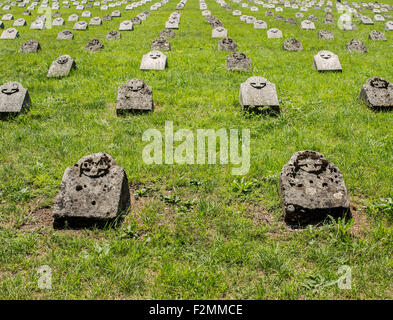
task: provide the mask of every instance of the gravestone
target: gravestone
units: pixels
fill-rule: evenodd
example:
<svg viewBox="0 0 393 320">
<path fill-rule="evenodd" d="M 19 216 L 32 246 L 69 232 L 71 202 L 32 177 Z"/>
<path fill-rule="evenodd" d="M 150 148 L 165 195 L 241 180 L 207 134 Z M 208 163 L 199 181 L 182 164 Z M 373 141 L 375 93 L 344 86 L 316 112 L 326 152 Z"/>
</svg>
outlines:
<svg viewBox="0 0 393 320">
<path fill-rule="evenodd" d="M 284 21 L 288 24 L 296 25 L 297 23 L 298 22 L 294 19 L 292 18 L 288 18 Z"/>
<path fill-rule="evenodd" d="M 54 19 L 53 18 L 52 25 L 53 26 L 60 26 L 65 24 L 65 22 L 63 18 L 59 17 L 58 17 Z"/>
<path fill-rule="evenodd" d="M 226 66 L 227 70 L 232 71 L 246 71 L 246 72 L 250 71 L 251 67 L 251 59 L 247 57 L 244 53 L 238 52 L 236 52 L 231 55 L 228 56 L 226 62 Z"/>
<path fill-rule="evenodd" d="M 53 77 L 58 78 L 68 76 L 71 70 L 76 68 L 76 65 L 74 61 L 69 55 L 63 55 L 54 61 L 53 61 L 49 69 L 47 76 L 49 78 Z"/>
<path fill-rule="evenodd" d="M 60 191 L 57 197 L 53 212 L 54 228 L 62 228 L 66 226 L 73 228 L 91 227 L 95 226 L 102 227 L 110 223 L 114 223 L 126 213 L 130 205 L 130 196 L 127 177 L 125 172 L 121 167 L 117 166 L 114 159 L 108 154 L 102 152 L 83 157 L 73 166 L 66 169 L 62 179 Z"/>
<path fill-rule="evenodd" d="M 102 25 L 102 19 L 99 17 L 92 17 L 94 18 L 90 19 L 89 24 L 90 25 Z"/>
<path fill-rule="evenodd" d="M 347 217 L 351 217 L 350 210 L 350 205 L 344 180 L 341 171 L 334 164 L 329 161 L 320 153 L 314 151 L 306 150 L 295 153 L 281 171 L 279 181 L 279 190 L 282 201 L 282 206 L 286 223 L 293 226 L 297 225 L 303 226 L 322 222 L 332 216 L 334 219 Z"/>
<path fill-rule="evenodd" d="M 121 17 L 121 12 L 118 10 L 116 10 L 112 12 L 111 15 L 113 17 Z"/>
<path fill-rule="evenodd" d="M 14 19 L 13 15 L 8 13 L 9 14 L 5 14 L 2 16 L 2 20 L 5 21 L 9 21 L 14 20 Z"/>
<path fill-rule="evenodd" d="M 112 16 L 108 14 L 106 15 L 104 15 L 102 19 L 104 21 L 111 21 L 112 20 Z"/>
<path fill-rule="evenodd" d="M 152 87 L 145 84 L 142 80 L 136 79 L 132 79 L 124 84 L 124 85 L 118 88 L 116 110 L 118 115 L 128 113 L 136 113 L 140 112 L 153 111 Z"/>
<path fill-rule="evenodd" d="M 0 39 L 5 39 L 10 40 L 17 39 L 15 38 L 19 37 L 19 32 L 14 28 L 9 28 L 5 30 L 4 30 L 1 35 Z"/>
<path fill-rule="evenodd" d="M 222 27 L 217 27 L 212 30 L 212 38 L 223 38 L 227 37 L 228 33 L 226 29 Z"/>
<path fill-rule="evenodd" d="M 7 82 L 0 87 L 0 119 L 3 119 L 21 114 L 29 110 L 31 103 L 30 97 L 28 92 L 20 83 L 16 82 Z"/>
<path fill-rule="evenodd" d="M 361 88 L 360 98 L 371 108 L 377 110 L 393 110 L 393 84 L 386 80 L 382 78 L 378 77 L 374 77 L 369 79 L 368 79 L 366 84 Z"/>
<path fill-rule="evenodd" d="M 303 49 L 301 42 L 297 40 L 294 38 L 288 38 L 290 39 L 286 39 L 283 44 L 283 49 L 286 51 L 302 51 Z"/>
<path fill-rule="evenodd" d="M 126 20 L 126 21 L 121 22 L 119 28 L 120 31 L 132 31 L 133 29 L 133 23 L 132 25 L 131 21 Z"/>
<path fill-rule="evenodd" d="M 166 68 L 167 64 L 167 57 L 161 52 L 157 50 L 153 50 L 147 53 L 148 54 L 143 55 L 140 67 L 140 70 L 163 70 Z"/>
<path fill-rule="evenodd" d="M 388 21 L 387 23 L 386 21 L 385 27 L 385 31 L 393 31 L 393 21 Z"/>
<path fill-rule="evenodd" d="M 140 25 L 141 23 L 141 19 L 137 17 L 133 17 L 131 20 L 131 21 L 134 25 L 137 24 L 135 25 Z"/>
<path fill-rule="evenodd" d="M 39 52 L 37 51 L 41 49 L 40 45 L 37 41 L 33 40 L 27 40 L 26 42 L 21 45 L 19 52 L 30 53 L 34 53 Z"/>
<path fill-rule="evenodd" d="M 22 18 L 18 18 L 20 19 L 15 20 L 13 24 L 14 27 L 19 27 L 26 26 L 26 20 Z"/>
<path fill-rule="evenodd" d="M 158 38 L 152 41 L 152 44 L 151 49 L 154 50 L 170 51 L 170 42 L 164 37 L 158 37 Z"/>
<path fill-rule="evenodd" d="M 263 113 L 278 113 L 280 112 L 278 99 L 275 85 L 264 78 L 259 76 L 255 76 L 248 78 L 245 82 L 240 85 L 240 89 L 239 96 L 240 103 L 244 111 L 248 112 Z"/>
<path fill-rule="evenodd" d="M 45 21 L 43 20 L 37 20 L 33 21 L 30 25 L 30 29 L 35 30 L 41 30 L 45 29 Z"/>
<path fill-rule="evenodd" d="M 334 22 L 335 24 L 334 19 L 329 18 L 325 18 L 323 23 L 326 24 L 334 24 Z"/>
<path fill-rule="evenodd" d="M 313 30 L 315 29 L 315 25 L 312 21 L 308 20 L 305 20 L 301 22 L 301 28 L 304 30 Z"/>
<path fill-rule="evenodd" d="M 81 16 L 84 17 L 91 17 L 91 12 L 89 11 L 85 11 L 83 12 L 82 12 Z"/>
<path fill-rule="evenodd" d="M 254 29 L 267 29 L 267 25 L 265 21 L 261 20 L 256 20 L 254 23 Z"/>
<path fill-rule="evenodd" d="M 334 39 L 334 36 L 332 32 L 327 30 L 320 30 L 318 34 L 318 38 L 321 39 L 326 39 L 330 40 Z"/>
<path fill-rule="evenodd" d="M 161 31 L 160 34 L 161 37 L 172 38 L 174 38 L 175 34 L 175 32 L 173 30 L 169 29 L 165 29 Z"/>
<path fill-rule="evenodd" d="M 370 18 L 366 16 L 361 16 L 360 19 L 361 24 L 368 25 L 373 25 L 374 23 L 371 18 Z"/>
<path fill-rule="evenodd" d="M 176 20 L 170 20 L 165 23 L 165 28 L 170 29 L 178 29 L 179 27 L 179 22 Z"/>
<path fill-rule="evenodd" d="M 236 51 L 237 45 L 237 43 L 230 38 L 227 38 L 227 37 L 218 41 L 218 50 L 221 51 L 228 51 L 232 52 Z"/>
<path fill-rule="evenodd" d="M 108 32 L 106 36 L 106 39 L 109 40 L 114 40 L 121 39 L 121 33 L 119 31 L 113 30 L 109 32 Z"/>
<path fill-rule="evenodd" d="M 84 21 L 79 21 L 75 23 L 73 28 L 74 30 L 83 31 L 88 29 L 88 23 Z"/>
<path fill-rule="evenodd" d="M 338 56 L 333 53 L 329 51 L 324 50 L 319 52 L 318 53 L 318 54 L 314 56 L 313 62 L 313 66 L 320 72 L 331 71 L 342 71 L 341 65 Z"/>
<path fill-rule="evenodd" d="M 73 14 L 69 16 L 68 19 L 69 22 L 75 22 L 79 20 L 79 16 L 77 14 Z"/>
<path fill-rule="evenodd" d="M 242 14 L 242 12 L 238 10 L 234 10 L 232 13 L 233 16 L 241 16 Z"/>
<path fill-rule="evenodd" d="M 376 30 L 374 30 L 369 33 L 369 39 L 375 41 L 385 41 L 387 40 L 384 34 L 383 33 Z"/>
<path fill-rule="evenodd" d="M 374 20 L 377 22 L 384 22 L 385 20 L 385 18 L 381 15 L 379 14 L 374 16 Z"/>
<path fill-rule="evenodd" d="M 349 51 L 355 51 L 360 52 L 367 53 L 367 49 L 363 42 L 359 41 L 361 40 L 352 39 L 346 46 L 346 50 Z"/>
<path fill-rule="evenodd" d="M 93 52 L 96 52 L 101 51 L 104 47 L 104 46 L 100 40 L 96 39 L 91 39 L 93 40 L 89 41 L 85 47 L 85 51 L 86 50 Z"/>
<path fill-rule="evenodd" d="M 267 31 L 267 36 L 269 39 L 278 38 L 282 38 L 282 31 L 276 28 L 272 28 Z"/>
<path fill-rule="evenodd" d="M 58 33 L 57 40 L 72 40 L 74 36 L 72 32 L 73 31 L 67 30 L 63 30 Z"/>
</svg>

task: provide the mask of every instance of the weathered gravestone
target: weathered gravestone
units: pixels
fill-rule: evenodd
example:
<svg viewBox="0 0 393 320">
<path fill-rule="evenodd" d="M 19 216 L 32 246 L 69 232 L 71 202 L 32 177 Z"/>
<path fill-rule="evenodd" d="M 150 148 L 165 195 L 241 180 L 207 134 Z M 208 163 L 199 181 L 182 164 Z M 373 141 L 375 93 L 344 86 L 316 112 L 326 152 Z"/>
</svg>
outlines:
<svg viewBox="0 0 393 320">
<path fill-rule="evenodd" d="M 393 84 L 382 78 L 378 77 L 374 77 L 369 79 L 368 79 L 367 83 L 363 86 L 361 91 L 360 96 L 369 107 L 376 110 L 393 110 Z"/>
<path fill-rule="evenodd" d="M 272 28 L 267 31 L 267 36 L 269 39 L 278 38 L 282 38 L 282 31 L 276 28 Z"/>
<path fill-rule="evenodd" d="M 53 18 L 52 25 L 53 26 L 60 26 L 65 24 L 65 22 L 63 18 L 59 17 L 58 17 L 54 19 Z"/>
<path fill-rule="evenodd" d="M 75 22 L 79 20 L 79 16 L 77 14 L 73 14 L 69 16 L 68 19 L 69 22 Z"/>
<path fill-rule="evenodd" d="M 49 69 L 47 76 L 49 78 L 54 77 L 58 78 L 68 76 L 71 70 L 72 69 L 76 68 L 76 65 L 74 61 L 69 55 L 64 55 L 53 61 Z"/>
<path fill-rule="evenodd" d="M 327 30 L 320 30 L 318 33 L 318 38 L 321 39 L 326 39 L 330 40 L 334 39 L 334 36 L 332 32 Z"/>
<path fill-rule="evenodd" d="M 119 28 L 120 31 L 132 31 L 133 29 L 133 23 L 132 25 L 131 21 L 126 20 L 126 21 L 121 22 Z"/>
<path fill-rule="evenodd" d="M 152 87 L 145 84 L 142 80 L 136 79 L 132 79 L 124 84 L 124 85 L 118 88 L 116 110 L 117 114 L 134 113 L 153 111 Z"/>
<path fill-rule="evenodd" d="M 296 25 L 297 23 L 298 22 L 294 19 L 292 18 L 288 18 L 284 21 L 288 24 Z"/>
<path fill-rule="evenodd" d="M 239 99 L 244 111 L 248 112 L 263 113 L 278 113 L 280 112 L 278 99 L 275 85 L 266 79 L 258 76 L 254 76 L 249 78 L 240 86 Z"/>
<path fill-rule="evenodd" d="M 224 38 L 218 41 L 218 50 L 221 51 L 228 51 L 232 52 L 236 51 L 237 45 L 237 43 L 230 38 Z"/>
<path fill-rule="evenodd" d="M 28 92 L 20 83 L 16 82 L 7 82 L 0 87 L 0 119 L 4 119 L 8 117 L 16 116 L 25 112 L 29 110 L 31 103 L 30 97 Z"/>
<path fill-rule="evenodd" d="M 175 34 L 175 32 L 173 30 L 169 29 L 165 29 L 161 31 L 160 34 L 161 37 L 172 38 L 174 38 Z"/>
<path fill-rule="evenodd" d="M 355 51 L 360 52 L 367 53 L 367 49 L 363 42 L 359 41 L 361 40 L 352 39 L 346 46 L 346 50 L 349 51 Z"/>
<path fill-rule="evenodd" d="M 315 26 L 314 22 L 313 22 L 309 20 L 305 20 L 301 22 L 301 28 L 304 30 L 314 30 L 315 28 Z"/>
<path fill-rule="evenodd" d="M 376 30 L 374 30 L 369 33 L 369 38 L 370 40 L 379 41 L 385 41 L 387 40 L 384 34 L 383 33 Z"/>
<path fill-rule="evenodd" d="M 30 24 L 30 29 L 35 30 L 41 30 L 45 29 L 45 21 L 40 19 L 39 21 L 38 19 L 34 21 Z"/>
<path fill-rule="evenodd" d="M 62 228 L 66 226 L 73 228 L 91 227 L 96 226 L 101 227 L 110 223 L 114 223 L 126 213 L 130 205 L 130 196 L 127 177 L 125 172 L 121 167 L 117 166 L 114 159 L 108 154 L 102 152 L 83 157 L 73 166 L 66 169 L 62 181 L 60 190 L 54 208 L 53 215 L 55 228 Z"/>
<path fill-rule="evenodd" d="M 121 39 L 121 33 L 119 31 L 113 30 L 109 32 L 108 32 L 106 36 L 106 39 L 111 40 Z"/>
<path fill-rule="evenodd" d="M 89 24 L 90 25 L 102 25 L 102 19 L 99 17 L 92 17 L 94 18 L 90 19 Z"/>
<path fill-rule="evenodd" d="M 223 38 L 227 37 L 228 33 L 226 29 L 222 27 L 217 27 L 212 30 L 212 38 Z"/>
<path fill-rule="evenodd" d="M 286 39 L 283 44 L 283 49 L 286 51 L 302 51 L 303 49 L 301 42 L 297 40 L 294 38 L 288 38 L 290 39 Z"/>
<path fill-rule="evenodd" d="M 313 66 L 320 72 L 329 71 L 337 71 L 341 72 L 342 70 L 340 62 L 338 56 L 333 53 L 329 51 L 324 50 L 319 52 L 318 53 L 318 54 L 314 56 L 313 62 Z"/>
<path fill-rule="evenodd" d="M 386 21 L 385 27 L 385 31 L 393 31 L 393 21 L 388 21 L 387 23 Z"/>
<path fill-rule="evenodd" d="M 163 70 L 166 68 L 167 64 L 167 57 L 161 52 L 157 50 L 153 50 L 148 53 L 144 55 L 143 55 L 140 67 L 140 70 Z"/>
<path fill-rule="evenodd" d="M 96 52 L 101 51 L 104 47 L 104 46 L 100 40 L 96 39 L 91 39 L 93 40 L 89 41 L 85 47 L 85 51 L 86 50 L 93 52 Z"/>
<path fill-rule="evenodd" d="M 366 16 L 361 16 L 360 19 L 361 24 L 368 25 L 373 25 L 374 23 L 371 18 L 370 18 Z"/>
<path fill-rule="evenodd" d="M 282 169 L 279 180 L 279 190 L 282 200 L 282 204 L 285 220 L 289 225 L 300 226 L 322 222 L 330 216 L 336 219 L 340 217 L 351 217 L 350 210 L 350 204 L 342 174 L 338 168 L 332 163 L 327 160 L 322 154 L 314 151 L 307 150 L 296 152 Z"/>
<path fill-rule="evenodd" d="M 170 29 L 178 29 L 179 27 L 179 22 L 176 20 L 170 20 L 165 23 L 165 28 Z"/>
<path fill-rule="evenodd" d="M 265 21 L 261 20 L 256 20 L 254 23 L 254 29 L 267 29 L 267 25 Z"/>
<path fill-rule="evenodd" d="M 141 19 L 137 17 L 133 17 L 132 19 L 131 17 L 131 22 L 135 25 L 140 25 L 142 21 L 141 20 Z"/>
<path fill-rule="evenodd" d="M 15 20 L 13 24 L 14 27 L 19 27 L 26 26 L 26 20 L 22 18 L 18 18 L 20 19 Z"/>
<path fill-rule="evenodd" d="M 4 29 L 4 25 L 2 21 L 0 19 L 0 29 Z"/>
<path fill-rule="evenodd" d="M 83 31 L 88 29 L 88 23 L 84 21 L 79 21 L 75 23 L 73 28 L 74 30 Z"/>
<path fill-rule="evenodd" d="M 72 32 L 73 31 L 67 30 L 63 30 L 58 33 L 57 40 L 72 40 L 74 36 Z"/>
<path fill-rule="evenodd" d="M 21 45 L 19 52 L 30 53 L 34 53 L 39 52 L 37 51 L 41 49 L 40 45 L 37 41 L 33 40 L 27 40 L 26 42 Z"/>
<path fill-rule="evenodd" d="M 151 42 L 153 43 L 152 44 L 151 49 L 153 50 L 157 50 L 170 51 L 170 42 L 164 37 L 159 37 Z"/>
<path fill-rule="evenodd" d="M 14 20 L 14 19 L 13 15 L 8 13 L 8 14 L 3 15 L 2 18 L 3 21 L 9 21 Z"/>
<path fill-rule="evenodd" d="M 4 30 L 1 35 L 0 39 L 5 39 L 10 40 L 17 39 L 15 38 L 19 37 L 19 32 L 14 28 L 9 28 L 5 30 Z"/>
<path fill-rule="evenodd" d="M 251 59 L 247 57 L 244 53 L 238 52 L 233 53 L 233 54 L 228 56 L 226 62 L 226 66 L 227 70 L 234 71 L 250 71 L 251 67 Z"/>
</svg>

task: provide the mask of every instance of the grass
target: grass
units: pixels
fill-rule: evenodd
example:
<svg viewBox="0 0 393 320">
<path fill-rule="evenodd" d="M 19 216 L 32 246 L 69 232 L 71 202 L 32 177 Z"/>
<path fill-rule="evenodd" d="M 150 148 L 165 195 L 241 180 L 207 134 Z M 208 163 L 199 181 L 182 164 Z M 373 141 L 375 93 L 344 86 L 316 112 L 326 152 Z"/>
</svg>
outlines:
<svg viewBox="0 0 393 320">
<path fill-rule="evenodd" d="M 264 15 L 265 9 L 253 12 L 229 1 L 232 7 L 254 16 L 283 31 L 283 39 L 267 39 L 265 30 L 255 30 L 211 0 L 207 0 L 208 8 L 227 27 L 229 36 L 238 43 L 238 49 L 252 59 L 252 72 L 228 72 L 224 66 L 228 53 L 217 51 L 217 40 L 211 38 L 211 26 L 202 18 L 198 0 L 189 0 L 182 11 L 180 26 L 171 42 L 172 51 L 167 52 L 168 68 L 164 71 L 139 71 L 140 60 L 164 26 L 177 1 L 171 0 L 130 32 L 122 32 L 122 39 L 109 41 L 104 36 L 111 30 L 116 30 L 120 22 L 148 9 L 154 1 L 131 11 L 122 11 L 123 17 L 104 22 L 102 26 L 91 26 L 88 31 L 74 31 L 74 41 L 56 41 L 57 33 L 74 25 L 66 20 L 74 9 L 60 9 L 67 25 L 39 31 L 19 26 L 20 38 L 13 41 L 0 40 L 1 82 L 18 81 L 29 91 L 33 104 L 30 112 L 13 120 L 0 121 L 0 299 L 356 299 L 393 299 L 393 258 L 392 195 L 393 113 L 372 112 L 359 98 L 361 86 L 372 76 L 379 76 L 392 81 L 393 33 L 385 32 L 388 42 L 368 41 L 368 33 L 374 29 L 383 31 L 384 23 L 377 23 L 373 26 L 359 25 L 357 31 L 341 31 L 336 25 L 323 25 L 323 11 L 311 10 L 305 13 L 317 15 L 316 31 L 301 31 L 300 21 L 294 26 Z M 133 198 L 131 211 L 121 228 L 102 230 L 54 230 L 48 222 L 65 168 L 75 164 L 82 156 L 101 151 L 111 154 L 127 173 Z M 294 152 L 305 149 L 318 150 L 341 169 L 351 198 L 354 216 L 353 226 L 340 222 L 293 231 L 284 225 L 277 188 L 279 172 Z M 251 169 L 244 178 L 231 175 L 231 165 L 146 165 L 140 156 L 146 143 L 140 138 L 146 129 L 155 128 L 163 132 L 165 121 L 173 121 L 175 129 L 249 128 L 251 133 Z M 246 117 L 241 113 L 238 97 L 239 85 L 252 75 L 261 75 L 276 85 L 282 113 L 277 117 L 260 116 Z M 153 88 L 155 113 L 117 118 L 115 109 L 117 88 L 132 78 L 142 79 Z M 312 66 L 312 58 L 319 50 L 329 49 L 340 57 L 343 73 L 317 73 Z M 52 61 L 63 54 L 70 54 L 78 66 L 67 78 L 47 79 L 46 74 Z M 335 285 L 326 285 L 339 278 L 338 268 L 343 265 L 352 267 L 352 290 L 341 290 Z M 48 265 L 52 270 L 52 291 L 38 288 L 38 267 Z M 20 54 L 19 46 L 29 38 L 39 41 L 43 50 L 36 54 Z M 347 53 L 344 46 L 353 38 L 362 40 L 368 48 L 368 54 Z M 282 42 L 290 36 L 300 40 L 304 48 L 303 52 L 284 52 Z M 83 47 L 93 38 L 101 39 L 105 47 L 101 52 L 89 53 Z M 333 32 L 336 40 L 319 40 L 316 33 L 324 28 Z M 111 13 L 92 7 L 92 17 Z M 282 17 L 294 17 L 295 10 L 285 8 Z M 17 8 L 12 10 L 16 20 L 26 8 Z M 26 18 L 29 25 L 38 13 Z M 12 21 L 4 21 L 5 28 L 12 27 Z"/>
</svg>

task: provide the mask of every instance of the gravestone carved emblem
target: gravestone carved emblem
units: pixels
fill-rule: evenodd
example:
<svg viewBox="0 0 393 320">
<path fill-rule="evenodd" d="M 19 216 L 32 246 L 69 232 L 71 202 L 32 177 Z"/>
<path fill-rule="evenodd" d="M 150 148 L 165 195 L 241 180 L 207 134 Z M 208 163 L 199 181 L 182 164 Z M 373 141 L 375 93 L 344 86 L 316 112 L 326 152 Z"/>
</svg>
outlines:
<svg viewBox="0 0 393 320">
<path fill-rule="evenodd" d="M 0 86 L 0 119 L 4 119 L 8 117 L 12 117 L 24 113 L 30 109 L 31 103 L 30 97 L 28 92 L 20 83 L 16 82 L 8 82 Z"/>
<path fill-rule="evenodd" d="M 368 79 L 367 83 L 363 86 L 361 90 L 360 97 L 370 108 L 377 110 L 393 110 L 393 84 L 383 78 L 377 77 L 372 78 Z"/>
<path fill-rule="evenodd" d="M 329 215 L 336 219 L 340 217 L 351 217 L 350 210 L 350 205 L 344 180 L 341 171 L 334 164 L 330 162 L 320 153 L 314 151 L 307 150 L 296 152 L 282 169 L 279 180 L 279 190 L 282 200 L 282 204 L 285 220 L 289 225 L 296 226 L 301 226 L 318 223 L 327 219 Z"/>
<path fill-rule="evenodd" d="M 79 228 L 102 227 L 109 224 L 119 222 L 127 211 L 130 205 L 130 197 L 127 176 L 124 170 L 120 167 L 116 165 L 115 160 L 108 154 L 102 152 L 83 157 L 73 166 L 66 169 L 62 179 L 60 190 L 55 203 L 53 213 L 54 223 L 53 221 L 54 228 L 63 228 L 66 226 L 70 228 Z"/>
<path fill-rule="evenodd" d="M 145 84 L 142 80 L 136 79 L 132 79 L 127 82 L 122 86 L 118 88 L 117 99 L 117 103 L 116 108 L 117 114 L 123 114 L 128 112 L 132 113 L 139 112 L 153 111 L 152 87 Z"/>
</svg>

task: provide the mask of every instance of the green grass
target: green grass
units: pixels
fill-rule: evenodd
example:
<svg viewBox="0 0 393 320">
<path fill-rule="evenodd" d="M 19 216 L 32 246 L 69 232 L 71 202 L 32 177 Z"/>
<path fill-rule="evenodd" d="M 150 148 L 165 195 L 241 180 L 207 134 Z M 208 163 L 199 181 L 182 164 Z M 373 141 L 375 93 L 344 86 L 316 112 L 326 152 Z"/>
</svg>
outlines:
<svg viewBox="0 0 393 320">
<path fill-rule="evenodd" d="M 30 112 L 13 120 L 0 121 L 0 298 L 5 299 L 125 299 L 230 299 L 393 299 L 393 249 L 392 204 L 393 114 L 370 111 L 359 98 L 361 86 L 373 75 L 393 81 L 393 33 L 385 32 L 388 42 L 371 42 L 367 34 L 374 29 L 383 31 L 384 22 L 371 26 L 359 25 L 357 32 L 339 30 L 337 25 L 323 25 L 323 11 L 310 10 L 306 15 L 313 14 L 319 17 L 314 31 L 302 31 L 299 24 L 294 26 L 264 15 L 265 9 L 254 12 L 228 1 L 232 8 L 254 16 L 283 31 L 283 39 L 267 39 L 265 30 L 255 30 L 211 0 L 206 1 L 213 15 L 222 21 L 241 51 L 252 59 L 252 73 L 230 72 L 224 67 L 228 53 L 217 51 L 217 40 L 211 38 L 211 26 L 202 18 L 198 0 L 189 0 L 182 12 L 180 27 L 171 43 L 172 51 L 168 52 L 168 68 L 164 71 L 139 71 L 142 54 L 146 54 L 178 2 L 171 0 L 131 32 L 122 32 L 122 40 L 107 41 L 105 35 L 111 30 L 117 30 L 119 23 L 149 9 L 152 2 L 131 11 L 122 11 L 123 17 L 104 22 L 102 26 L 91 26 L 88 31 L 74 31 L 74 41 L 56 41 L 59 30 L 71 29 L 74 23 L 66 22 L 73 9 L 60 9 L 67 26 L 40 31 L 19 26 L 20 38 L 14 41 L 0 41 L 0 84 L 16 80 L 29 90 L 33 104 Z M 123 226 L 118 229 L 70 231 L 55 231 L 39 219 L 43 215 L 50 215 L 64 170 L 85 155 L 101 151 L 111 154 L 127 173 L 132 191 L 137 197 Z M 305 149 L 318 150 L 341 169 L 353 204 L 356 208 L 353 227 L 335 223 L 293 232 L 284 225 L 277 188 L 279 172 L 294 152 Z M 149 128 L 164 130 L 165 121 L 173 121 L 175 131 L 180 128 L 191 129 L 248 128 L 251 132 L 251 169 L 243 179 L 231 175 L 232 165 L 147 165 L 142 162 L 142 133 Z M 252 75 L 261 75 L 276 84 L 282 114 L 277 117 L 244 117 L 238 99 L 239 85 Z M 117 88 L 132 78 L 142 79 L 153 88 L 155 113 L 117 118 L 115 109 Z M 312 66 L 313 55 L 324 48 L 339 55 L 343 73 L 317 73 Z M 70 54 L 78 66 L 67 78 L 47 79 L 46 74 L 52 61 L 62 54 Z M 338 268 L 343 265 L 352 267 L 352 290 L 341 290 L 335 285 L 323 286 L 339 278 Z M 52 268 L 52 290 L 39 289 L 37 269 L 44 264 Z M 20 54 L 19 46 L 29 38 L 39 41 L 43 50 L 36 54 Z M 344 46 L 353 38 L 362 40 L 368 48 L 368 54 L 347 53 Z M 282 51 L 283 40 L 293 36 L 302 42 L 304 50 L 300 52 Z M 89 53 L 83 47 L 93 38 L 99 38 L 106 46 L 101 52 Z M 317 31 L 323 29 L 332 30 L 336 40 L 318 40 Z M 93 17 L 111 13 L 93 7 L 88 9 Z M 284 9 L 282 17 L 294 17 L 296 10 Z M 12 10 L 16 20 L 26 8 Z M 26 18 L 29 25 L 36 15 Z M 4 21 L 6 29 L 14 22 Z"/>
</svg>

